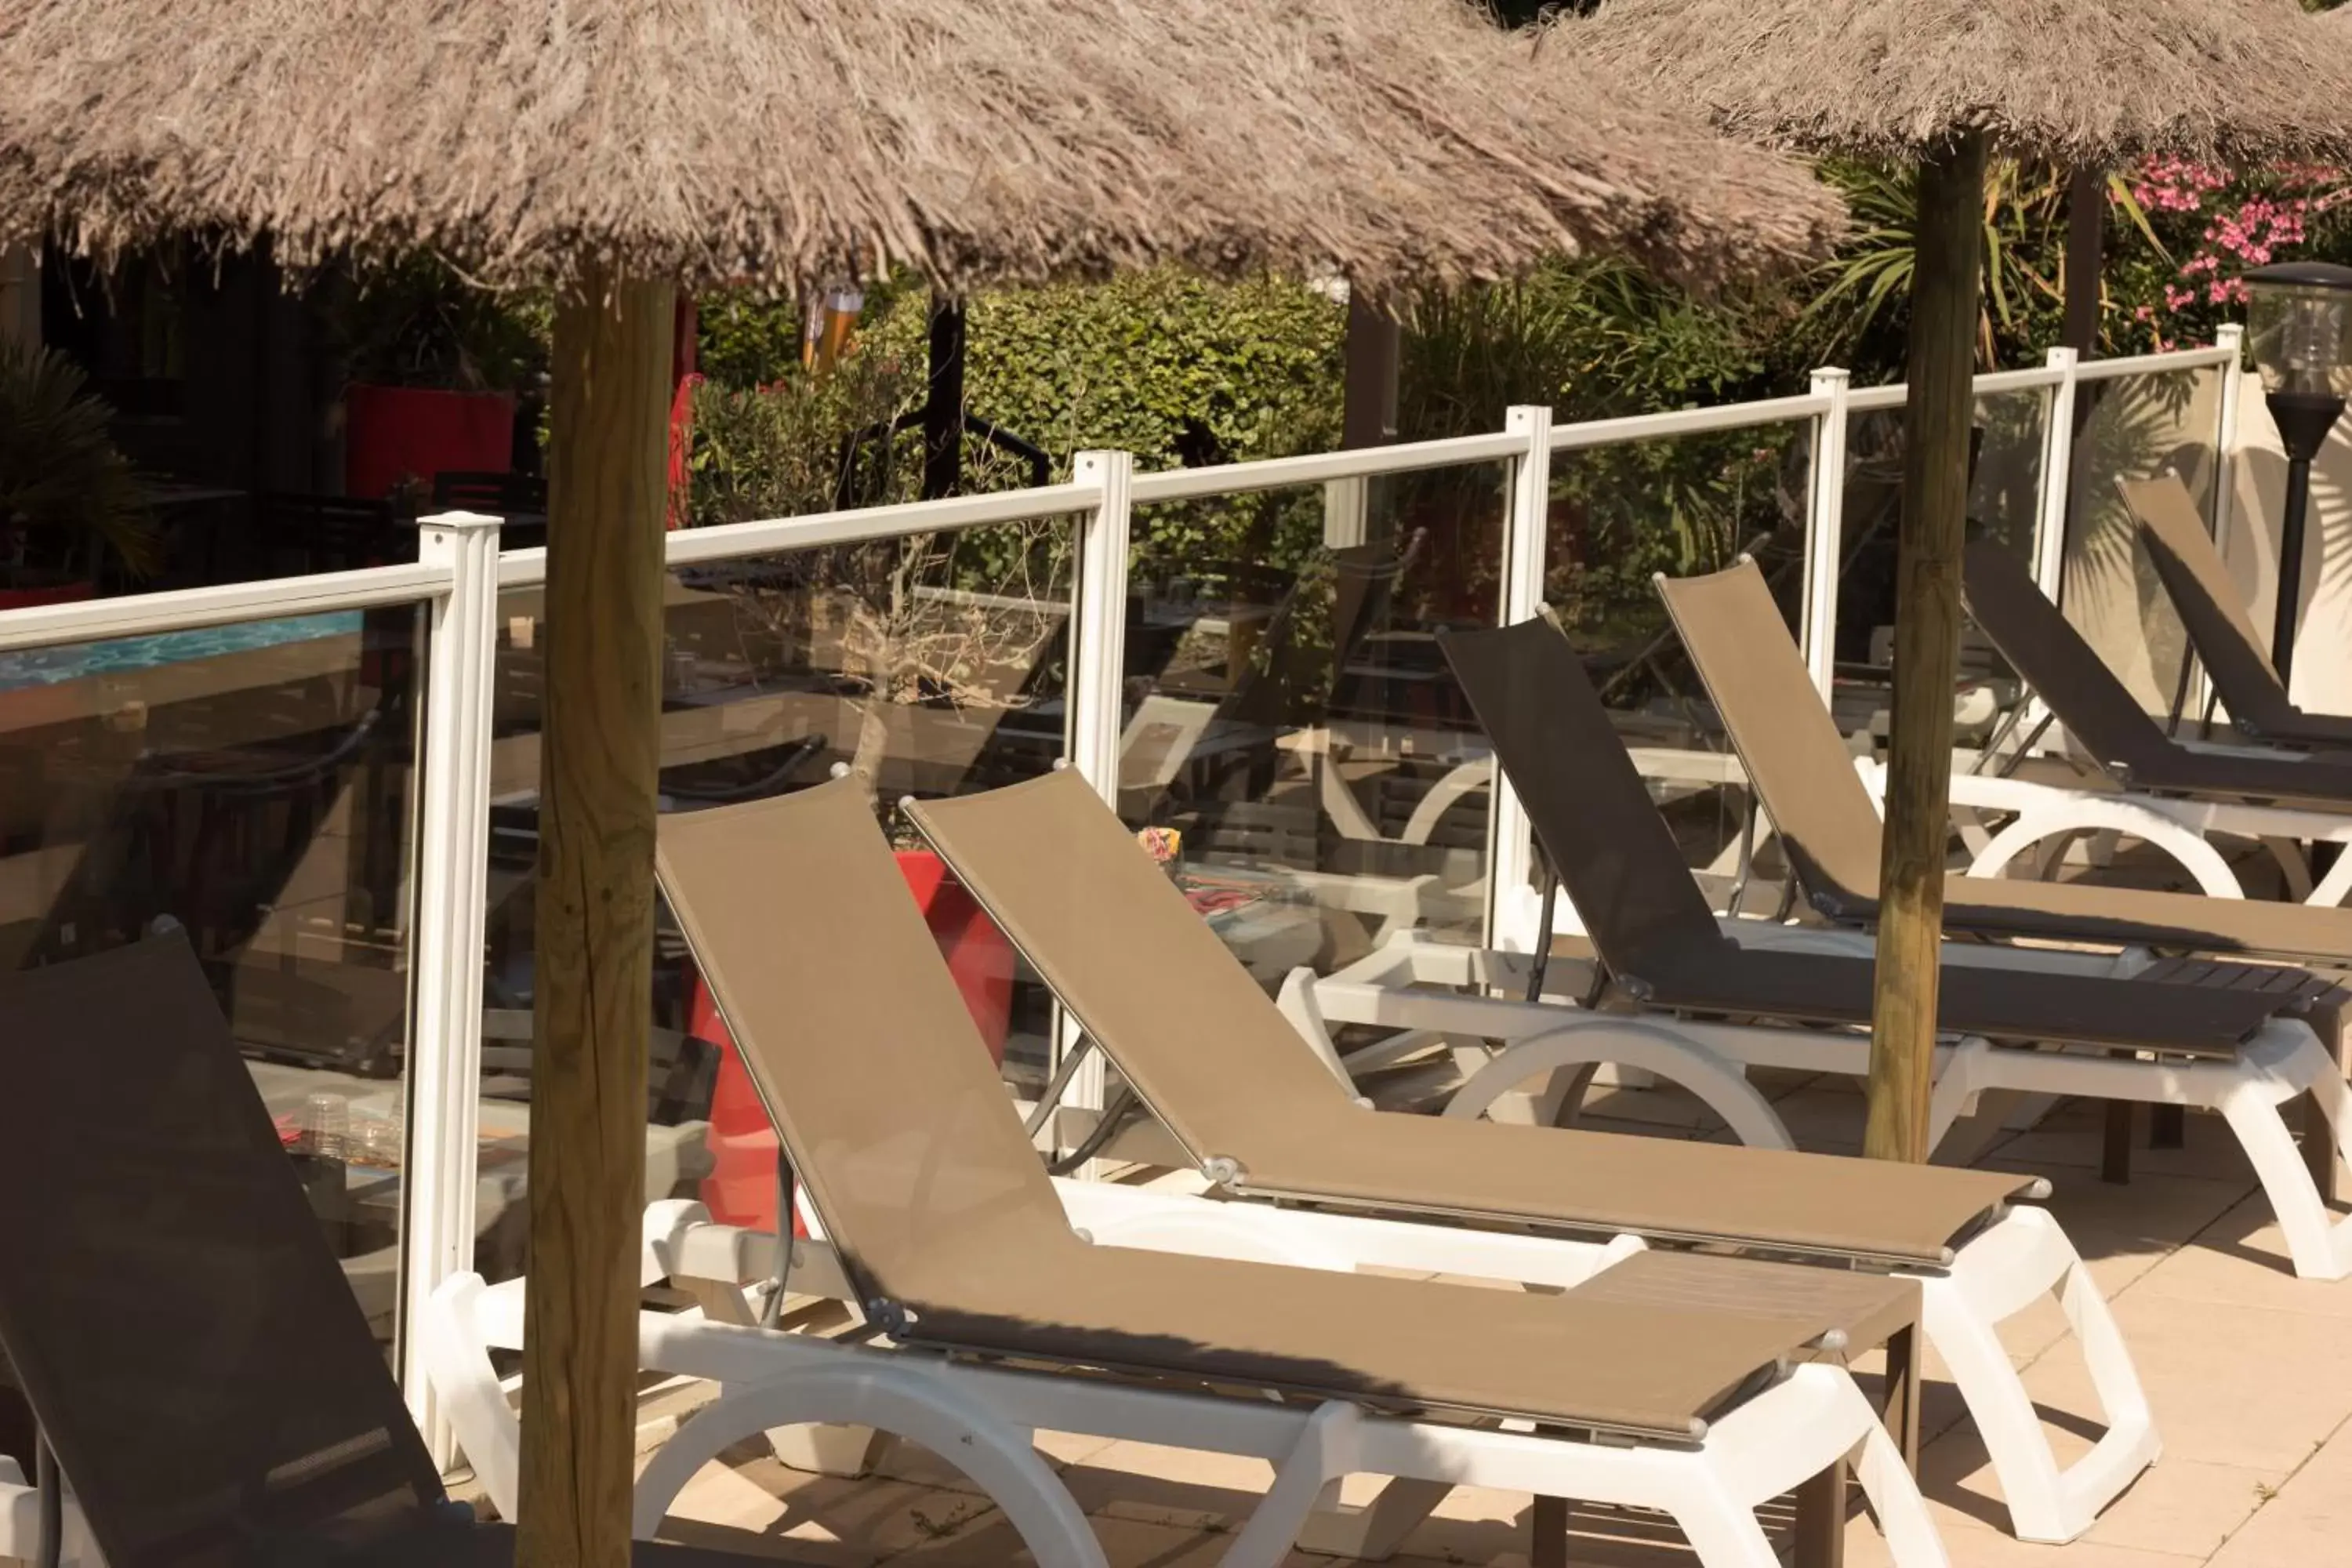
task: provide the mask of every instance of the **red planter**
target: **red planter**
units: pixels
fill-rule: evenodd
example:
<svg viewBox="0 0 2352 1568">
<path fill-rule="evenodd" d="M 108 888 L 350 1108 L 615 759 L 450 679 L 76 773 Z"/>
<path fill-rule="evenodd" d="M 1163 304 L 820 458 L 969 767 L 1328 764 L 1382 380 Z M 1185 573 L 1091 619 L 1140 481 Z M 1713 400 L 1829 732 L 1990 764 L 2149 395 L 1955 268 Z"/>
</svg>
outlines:
<svg viewBox="0 0 2352 1568">
<path fill-rule="evenodd" d="M 467 393 L 354 384 L 345 393 L 345 489 L 350 496 L 370 500 L 383 499 L 405 479 L 426 480 L 444 471 L 505 472 L 511 467 L 514 435 L 514 400 L 505 393 Z"/>
<path fill-rule="evenodd" d="M 37 587 L 0 587 L 0 611 L 26 607 L 86 601 L 95 596 L 95 584 L 88 581 L 76 581 Z"/>
<path fill-rule="evenodd" d="M 717 1046 L 721 1054 L 714 1089 L 707 1142 L 712 1158 L 711 1174 L 701 1183 L 701 1200 L 719 1223 L 772 1231 L 777 1218 L 777 1136 L 706 987 L 698 975 L 690 977 L 688 1034 Z M 898 866 L 919 906 L 994 1064 L 1002 1066 L 1009 1024 L 1014 956 L 1009 941 L 936 856 L 927 851 L 900 851 Z M 796 1216 L 795 1234 L 806 1234 Z"/>
</svg>

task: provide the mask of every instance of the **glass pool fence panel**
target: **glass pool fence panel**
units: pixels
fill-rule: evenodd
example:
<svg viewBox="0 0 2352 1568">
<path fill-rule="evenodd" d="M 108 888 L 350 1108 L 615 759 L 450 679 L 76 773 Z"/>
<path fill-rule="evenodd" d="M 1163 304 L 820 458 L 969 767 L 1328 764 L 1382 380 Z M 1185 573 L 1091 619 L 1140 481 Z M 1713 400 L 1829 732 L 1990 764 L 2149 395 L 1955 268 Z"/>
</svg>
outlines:
<svg viewBox="0 0 2352 1568">
<path fill-rule="evenodd" d="M 1130 526 L 1117 805 L 1131 827 L 1171 829 L 1180 879 L 1211 925 L 1270 991 L 1295 967 L 1332 973 L 1394 934 L 1414 930 L 1469 944 L 1483 938 L 1492 759 L 1435 641 L 1446 628 L 1495 626 L 1500 608 L 1510 465 L 1483 460 L 1322 483 L 1136 503 Z"/>
<path fill-rule="evenodd" d="M 2226 371 L 2216 363 L 2183 370 L 2158 370 L 2085 381 L 2080 388 L 2072 467 L 2070 515 L 2062 602 L 2066 614 L 2148 712 L 2168 717 L 2183 701 L 2189 669 L 2185 629 L 2147 557 L 2116 488 L 2117 480 L 2175 473 L 2185 481 L 2210 522 L 2221 477 L 2221 414 Z"/>
<path fill-rule="evenodd" d="M 0 650 L 0 966 L 17 968 L 84 957 L 177 928 L 191 942 L 363 1311 L 389 1347 L 398 1312 L 412 942 L 410 887 L 418 827 L 412 804 L 424 695 L 425 608 L 403 603 Z"/>
<path fill-rule="evenodd" d="M 663 811 L 704 810 L 799 791 L 845 767 L 872 782 L 877 833 L 888 835 L 983 1037 L 1011 1081 L 1033 1096 L 1048 1071 L 1053 1008 L 1042 987 L 1019 977 L 1009 945 L 902 823 L 898 802 L 984 790 L 1045 773 L 1066 752 L 1076 522 L 1055 519 L 865 539 L 674 566 L 666 584 L 661 798 Z M 522 1272 L 528 1227 L 524 1189 L 530 1124 L 533 910 L 546 606 L 536 585 L 507 588 L 498 607 L 478 1201 L 476 1267 L 493 1281 Z M 694 1198 L 724 1222 L 772 1229 L 777 1217 L 776 1137 L 666 907 L 659 911 L 646 1118 L 646 1199 Z"/>
<path fill-rule="evenodd" d="M 1553 452 L 1543 595 L 1576 645 L 1659 807 L 1717 909 L 1777 903 L 1780 872 L 1753 859 L 1748 791 L 1717 717 L 1664 611 L 1653 575 L 1688 576 L 1717 571 L 1752 555 L 1770 584 L 1793 640 L 1801 620 L 1814 432 L 1811 420 L 1788 421 Z"/>
</svg>

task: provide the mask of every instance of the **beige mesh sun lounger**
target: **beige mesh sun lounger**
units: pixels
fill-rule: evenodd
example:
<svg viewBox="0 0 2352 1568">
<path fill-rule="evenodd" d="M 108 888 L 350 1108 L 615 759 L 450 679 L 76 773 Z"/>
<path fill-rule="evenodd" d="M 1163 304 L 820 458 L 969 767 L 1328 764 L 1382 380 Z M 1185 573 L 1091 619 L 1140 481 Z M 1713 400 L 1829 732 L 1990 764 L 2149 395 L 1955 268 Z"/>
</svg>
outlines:
<svg viewBox="0 0 2352 1568">
<path fill-rule="evenodd" d="M 664 819 L 658 849 L 662 884 L 864 1315 L 897 1349 L 865 1352 L 924 1399 L 943 1381 L 937 1415 L 966 1417 L 975 1398 L 1021 1436 L 1036 1426 L 1262 1456 L 1277 1461 L 1276 1484 L 1224 1561 L 1271 1564 L 1283 1556 L 1327 1482 L 1360 1471 L 1446 1484 L 1480 1484 L 1668 1509 L 1707 1564 L 1764 1568 L 1774 1561 L 1752 1509 L 1863 1444 L 1863 1468 L 1898 1562 L 1933 1566 L 1944 1560 L 1897 1452 L 1843 1370 L 1807 1361 L 1839 1323 L 1827 1314 L 1705 1311 L 1594 1293 L 1521 1294 L 1099 1244 L 1078 1233 L 1027 1139 L 857 785 L 846 780 L 787 797 Z M 699 1415 L 661 1458 L 671 1472 L 758 1427 L 756 1408 L 706 1433 Z M 714 1342 L 806 1357 L 808 1337 L 705 1326 Z M 1539 1421 L 1541 1433 L 1501 1429 L 1497 1420 Z M 924 1439 L 953 1463 L 961 1448 Z"/>
<path fill-rule="evenodd" d="M 1866 924 L 1876 919 L 1881 821 L 1756 564 L 1744 562 L 1714 575 L 1658 582 L 1669 612 L 1815 910 L 1842 923 Z M 1954 875 L 1946 879 L 1947 931 L 2004 936 L 2022 935 L 2203 953 L 2238 953 L 2352 969 L 2352 910 L 2079 884 Z M 2330 988 L 2305 978 L 2305 993 L 2315 997 Z M 2277 981 L 2278 970 L 2256 971 Z"/>
<path fill-rule="evenodd" d="M 2126 505 L 2139 525 L 2141 540 L 2235 729 L 2250 740 L 2292 746 L 2352 750 L 2352 717 L 2308 712 L 2294 705 L 2278 676 L 2193 497 L 2176 475 L 2117 482 Z"/>
<path fill-rule="evenodd" d="M 1226 1193 L 1423 1216 L 1508 1222 L 1570 1233 L 1622 1233 L 1902 1271 L 1923 1280 L 1926 1331 L 1958 1380 L 1991 1453 L 2021 1536 L 2069 1540 L 2152 1458 L 2158 1445 L 2119 1334 L 2062 1232 L 2042 1210 L 2009 1206 L 2041 1184 L 2015 1173 L 1882 1164 L 1833 1156 L 1370 1111 L 1292 1027 L 1082 779 L 1068 772 L 981 795 L 910 805 L 909 815 L 1211 1182 Z M 2111 1429 L 2088 1458 L 2060 1471 L 1995 1331 L 1998 1323 L 2051 1290 L 2064 1300 L 2105 1398 Z M 1575 1009 L 1544 1007 L 1555 1026 L 1574 1020 Z"/>
<path fill-rule="evenodd" d="M 2317 1178 L 2351 1155 L 2339 1063 L 2345 994 L 2332 983 L 2297 969 L 2176 957 L 2148 963 L 2139 955 L 2141 987 L 2126 994 L 2119 1018 L 2158 1058 L 2113 1064 L 2111 1097 L 2209 1106 L 2227 1115 L 2277 1211 L 2299 1274 L 2335 1279 L 2352 1270 L 2352 1231 L 2326 1213 Z M 1747 562 L 1712 576 L 1659 583 L 1669 609 L 1813 909 L 1827 919 L 1860 927 L 1875 921 L 1879 868 L 1878 817 L 1755 564 Z M 2000 938 L 2026 937 L 2197 954 L 2254 952 L 2352 965 L 2352 911 L 2067 883 L 1983 879 L 1954 873 L 1946 882 L 1946 931 Z M 2273 1060 L 2268 1043 L 2250 1042 L 2185 1078 L 2174 1058 L 2217 1054 L 2176 1044 L 2158 1016 L 2176 1009 L 2181 985 L 2263 996 L 2302 1016 L 2314 1040 Z M 2307 1086 L 2314 1098 L 2314 1159 L 2295 1162 L 2274 1091 L 2289 1083 Z M 2044 1068 L 2032 1059 L 2016 1059 L 2019 1088 Z"/>
</svg>

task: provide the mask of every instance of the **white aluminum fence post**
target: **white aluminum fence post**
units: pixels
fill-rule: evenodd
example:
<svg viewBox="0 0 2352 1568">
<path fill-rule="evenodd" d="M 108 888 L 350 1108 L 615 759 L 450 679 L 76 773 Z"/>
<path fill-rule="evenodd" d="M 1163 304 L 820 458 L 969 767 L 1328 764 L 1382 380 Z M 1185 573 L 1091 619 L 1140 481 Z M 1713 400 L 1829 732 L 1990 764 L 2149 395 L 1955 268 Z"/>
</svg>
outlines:
<svg viewBox="0 0 2352 1568">
<path fill-rule="evenodd" d="M 2071 472 L 2079 385 L 2080 353 L 2072 347 L 2058 347 L 2047 351 L 2047 366 L 2062 372 L 2063 378 L 2052 392 L 2042 470 L 2042 483 L 2034 534 L 2033 569 L 2038 586 L 2054 604 L 2062 597 L 2072 483 Z"/>
<path fill-rule="evenodd" d="M 402 1237 L 400 1363 L 407 1402 L 440 1463 L 447 1468 L 454 1450 L 446 1425 L 434 1408 L 417 1327 L 431 1293 L 452 1274 L 472 1268 L 476 1225 L 477 1153 L 490 784 L 489 769 L 500 520 L 463 512 L 425 518 L 421 525 L 420 561 L 451 569 L 451 587 L 433 604 L 427 660 L 415 900 L 404 1209 Z"/>
<path fill-rule="evenodd" d="M 1843 543 L 1845 466 L 1850 416 L 1851 374 L 1843 368 L 1822 368 L 1812 373 L 1811 395 L 1829 399 L 1829 407 L 1816 418 L 1809 478 L 1810 503 L 1804 563 L 1800 638 L 1809 669 L 1825 703 L 1831 700 L 1834 676 L 1836 616 Z"/>
<path fill-rule="evenodd" d="M 2222 373 L 2216 446 L 2216 486 L 2212 521 L 2216 545 L 2226 554 L 2234 521 L 2235 499 L 2234 479 L 2236 468 L 2242 405 L 2244 325 L 2233 323 L 2221 326 L 2217 332 L 2216 347 L 2230 355 Z"/>
<path fill-rule="evenodd" d="M 1115 809 L 1118 804 L 1123 725 L 1124 646 L 1131 531 L 1133 456 L 1122 450 L 1082 451 L 1074 458 L 1073 481 L 1101 488 L 1101 502 L 1080 517 L 1067 708 L 1070 717 L 1066 742 L 1070 763 Z M 1065 1106 L 1099 1111 L 1105 1106 L 1105 1071 L 1100 1052 L 1082 1062 L 1064 1093 Z M 1056 1008 L 1055 1068 L 1079 1044 L 1080 1033 L 1074 1019 Z"/>
<path fill-rule="evenodd" d="M 1499 608 L 1501 625 L 1513 625 L 1536 616 L 1543 602 L 1551 466 L 1552 411 L 1549 405 L 1525 405 L 1509 408 L 1505 429 L 1528 442 L 1526 452 L 1514 460 L 1509 505 L 1503 539 L 1504 565 Z M 1533 851 L 1530 828 L 1525 809 L 1497 765 L 1491 785 L 1486 942 L 1508 951 L 1534 952 L 1549 936 L 1538 931 L 1538 901 L 1532 884 Z"/>
</svg>

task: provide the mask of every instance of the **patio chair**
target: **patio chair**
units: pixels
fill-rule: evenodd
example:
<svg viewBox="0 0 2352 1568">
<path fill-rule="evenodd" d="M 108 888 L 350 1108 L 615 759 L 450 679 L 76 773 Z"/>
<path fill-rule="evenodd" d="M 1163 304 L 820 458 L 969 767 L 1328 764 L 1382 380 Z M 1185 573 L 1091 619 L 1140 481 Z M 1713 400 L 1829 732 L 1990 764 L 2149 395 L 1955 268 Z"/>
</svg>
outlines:
<svg viewBox="0 0 2352 1568">
<path fill-rule="evenodd" d="M 1673 1515 L 1709 1568 L 1771 1568 L 1776 1561 L 1753 1509 L 1861 1448 L 1859 1473 L 1898 1564 L 1940 1565 L 1945 1556 L 1894 1443 L 1843 1368 L 1810 1359 L 1843 1324 L 1821 1309 L 1721 1311 L 1580 1293 L 1538 1296 L 1098 1244 L 1076 1232 L 1026 1137 L 856 782 L 845 779 L 790 796 L 664 818 L 657 854 L 665 890 L 867 1325 L 889 1348 L 676 1317 L 644 1321 L 646 1367 L 715 1379 L 735 1392 L 696 1415 L 648 1464 L 639 1489 L 640 1519 L 711 1456 L 760 1430 L 810 1420 L 857 1423 L 914 1437 L 984 1484 L 1044 1563 L 1101 1563 L 1066 1492 L 1029 1446 L 1033 1427 L 1099 1434 L 1247 1455 L 1276 1462 L 1275 1484 L 1223 1559 L 1235 1568 L 1277 1563 L 1330 1482 L 1357 1472 L 1659 1508 Z M 479 1353 L 519 1293 L 462 1281 L 443 1292 L 430 1327 L 448 1373 L 436 1371 L 469 1450 L 469 1412 L 499 1396 Z"/>
<path fill-rule="evenodd" d="M 2147 479 L 2116 481 L 2125 505 L 2138 525 L 2141 540 L 2234 729 L 2250 741 L 2299 747 L 2352 749 L 2352 716 L 2310 713 L 2295 706 L 2278 675 L 2196 502 L 2178 476 L 2168 474 Z"/>
<path fill-rule="evenodd" d="M 2234 803 L 2311 806 L 2336 812 L 2352 811 L 2352 756 L 2191 745 L 2167 735 L 2009 552 L 1992 541 L 1976 541 L 1965 547 L 1963 592 L 1969 616 L 2071 735 L 2079 752 L 2128 791 Z"/>
<path fill-rule="evenodd" d="M 1712 576 L 1657 580 L 1670 614 L 1816 913 L 1839 924 L 1868 926 L 1877 920 L 1881 819 L 1755 563 L 1745 560 Z M 2352 970 L 2352 910 L 2103 886 L 1991 878 L 1955 872 L 1945 880 L 1945 931 L 1991 937 L 2033 937 L 2204 954 L 2244 954 Z M 2334 988 L 2293 970 L 2208 965 L 2204 982 L 2276 987 L 2316 1001 Z"/>
<path fill-rule="evenodd" d="M 1375 1113 L 1358 1099 L 1325 1040 L 1303 1041 L 1078 776 L 1066 772 L 986 795 L 909 805 L 918 826 L 1209 1181 L 1227 1194 L 1442 1220 L 1501 1222 L 1556 1234 L 1619 1234 L 1903 1274 L 1922 1281 L 1925 1332 L 1951 1368 L 1987 1444 L 2021 1537 L 2070 1540 L 2154 1457 L 2158 1444 L 2119 1333 L 2063 1234 L 2043 1211 L 2010 1205 L 2047 1187 L 2024 1174 L 1887 1164 L 1777 1150 L 1479 1122 L 1459 1113 L 1440 1117 Z M 1412 999 L 1399 995 L 1387 1024 L 1530 1037 L 1472 1082 L 1477 1093 L 1598 1058 L 1668 1068 L 1710 1052 L 1692 1038 L 1643 1020 L 1555 1006 L 1443 995 L 1434 1022 L 1413 1018 Z M 2062 1297 L 2096 1376 L 2111 1426 L 2089 1457 L 2061 1471 L 1994 1330 L 2046 1291 Z M 1656 868 L 1629 856 L 1615 892 L 1637 924 L 1675 916 L 1672 900 L 1651 895 Z M 1486 705 L 1485 681 L 1455 641 L 1450 654 L 1473 701 Z M 1738 960 L 1700 904 L 1707 962 Z M 1665 836 L 1614 739 L 1607 741 L 1650 824 Z M 1725 1011 L 1780 1011 L 1769 997 L 1732 1002 Z M 1672 879 L 1699 897 L 1666 840 Z M 1640 1058 L 1638 1047 L 1663 1043 L 1674 1051 Z M 1515 749 L 1496 736 L 1499 754 L 1509 770 Z"/>
<path fill-rule="evenodd" d="M 2352 1229 L 2329 1215 L 2279 1109 L 2306 1092 L 2318 1101 L 2340 1155 L 2352 1159 L 2352 1094 L 2308 1017 L 2318 985 L 2298 971 L 2242 971 L 2256 984 L 2203 984 L 2200 966 L 2180 964 L 2130 977 L 2079 973 L 2063 959 L 2028 960 L 2007 949 L 1948 949 L 1939 984 L 1938 1026 L 1955 1043 L 1941 1047 L 1931 1115 L 1931 1146 L 1986 1089 L 2200 1107 L 2221 1111 L 2247 1153 L 2287 1236 L 2298 1274 L 2334 1279 L 2352 1271 Z M 1864 1027 L 1871 1017 L 1874 958 L 1843 935 L 1788 931 L 1761 921 L 1718 925 L 1684 868 L 1570 647 L 1552 626 L 1535 623 L 1454 639 L 1450 649 L 1543 846 L 1596 944 L 1611 998 L 1628 997 L 1650 1012 Z M 1831 1037 L 1841 1044 L 1794 1055 L 1774 1030 L 1685 1024 L 1724 1050 L 1753 1064 L 1803 1065 L 1860 1076 L 1868 1069 L 1866 1036 Z"/>
<path fill-rule="evenodd" d="M 1712 576 L 1658 581 L 1661 594 L 1814 912 L 1834 924 L 1866 929 L 1877 921 L 1882 822 L 1755 564 L 1745 561 Z M 2124 950 L 2105 965 L 2111 972 L 2176 983 L 2256 989 L 2308 1007 L 2313 1028 L 2343 1066 L 2347 995 L 2336 983 L 2277 965 L 2210 962 L 2213 955 L 2246 955 L 2352 971 L 2352 910 L 2067 882 L 2021 880 L 1955 872 L 1945 879 L 1945 931 L 1995 940 L 2038 939 Z M 2314 1100 L 2305 1126 L 2305 1157 L 2322 1199 L 2334 1195 L 2339 1173 L 2336 1145 L 2320 1103 Z M 2128 1163 L 2126 1128 L 2110 1145 L 2109 1177 L 2121 1180 Z M 2300 1233 L 2315 1246 L 2322 1233 L 2305 1227 Z"/>
<path fill-rule="evenodd" d="M 483 1568 L 512 1560 L 512 1531 L 451 1502 L 355 1300 L 307 1205 L 296 1173 L 185 942 L 173 937 L 0 979 L 0 1033 L 12 1043 L 0 1104 L 0 1197 L 6 1206 L 7 1267 L 0 1271 L 0 1342 L 65 1479 L 37 1490 L 0 1476 L 0 1556 L 139 1568 Z M 632 1560 L 645 1568 L 718 1568 L 751 1558 L 641 1542 Z"/>
</svg>

